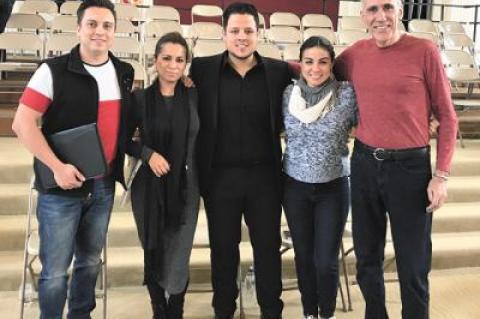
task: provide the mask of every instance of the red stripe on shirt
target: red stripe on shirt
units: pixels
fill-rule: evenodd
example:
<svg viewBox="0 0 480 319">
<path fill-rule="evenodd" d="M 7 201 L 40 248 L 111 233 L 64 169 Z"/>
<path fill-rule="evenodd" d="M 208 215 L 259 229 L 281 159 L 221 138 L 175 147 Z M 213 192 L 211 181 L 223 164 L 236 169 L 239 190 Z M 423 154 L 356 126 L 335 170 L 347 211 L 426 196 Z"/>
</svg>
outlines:
<svg viewBox="0 0 480 319">
<path fill-rule="evenodd" d="M 43 114 L 48 108 L 48 107 L 52 101 L 51 99 L 39 92 L 29 87 L 26 87 L 20 99 L 20 103 L 25 105 L 34 110 L 39 112 Z"/>
<path fill-rule="evenodd" d="M 111 164 L 114 160 L 117 148 L 117 139 L 119 127 L 120 113 L 120 100 L 108 100 L 106 101 L 100 101 L 99 103 L 97 124 L 101 141 L 103 146 L 105 156 L 108 164 Z"/>
</svg>

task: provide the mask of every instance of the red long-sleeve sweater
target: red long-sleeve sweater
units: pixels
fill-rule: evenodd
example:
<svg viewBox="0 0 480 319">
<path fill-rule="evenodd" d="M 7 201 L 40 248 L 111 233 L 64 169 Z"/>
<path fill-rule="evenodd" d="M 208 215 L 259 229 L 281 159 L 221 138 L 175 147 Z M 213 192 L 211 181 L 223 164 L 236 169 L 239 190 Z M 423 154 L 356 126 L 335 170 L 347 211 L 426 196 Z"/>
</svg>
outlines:
<svg viewBox="0 0 480 319">
<path fill-rule="evenodd" d="M 433 42 L 404 34 L 399 41 L 388 47 L 381 48 L 376 45 L 374 39 L 363 40 L 359 41 L 344 51 L 336 60 L 335 71 L 338 78 L 351 81 L 355 89 L 359 110 L 359 121 L 355 136 L 365 144 L 376 147 L 399 149 L 426 146 L 429 142 L 429 116 L 433 113 L 440 123 L 437 147 L 437 158 L 436 169 L 443 171 L 449 171 L 455 146 L 457 127 L 457 119 L 451 100 L 450 86 L 443 67 L 438 49 Z"/>
</svg>

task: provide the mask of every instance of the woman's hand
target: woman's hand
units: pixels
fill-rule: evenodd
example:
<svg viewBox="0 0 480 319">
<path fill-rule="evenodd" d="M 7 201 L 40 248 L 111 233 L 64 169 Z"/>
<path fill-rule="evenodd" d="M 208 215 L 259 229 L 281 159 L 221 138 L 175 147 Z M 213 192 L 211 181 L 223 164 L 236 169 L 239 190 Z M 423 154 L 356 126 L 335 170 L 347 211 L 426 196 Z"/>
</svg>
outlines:
<svg viewBox="0 0 480 319">
<path fill-rule="evenodd" d="M 158 177 L 159 177 L 168 173 L 170 169 L 170 168 L 169 164 L 163 156 L 156 152 L 153 152 L 148 162 L 149 165 L 153 173 Z"/>
</svg>

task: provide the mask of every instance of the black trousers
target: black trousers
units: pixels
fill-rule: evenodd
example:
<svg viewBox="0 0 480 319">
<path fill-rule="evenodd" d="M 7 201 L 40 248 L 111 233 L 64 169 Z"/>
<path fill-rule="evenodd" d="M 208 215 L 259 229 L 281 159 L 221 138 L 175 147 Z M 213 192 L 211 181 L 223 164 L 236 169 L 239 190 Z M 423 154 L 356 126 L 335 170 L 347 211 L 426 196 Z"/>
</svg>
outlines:
<svg viewBox="0 0 480 319">
<path fill-rule="evenodd" d="M 257 298 L 263 315 L 267 318 L 279 318 L 283 308 L 283 304 L 280 298 L 282 290 L 281 275 L 281 257 L 279 252 L 281 243 L 280 230 L 281 209 L 279 188 L 276 184 L 275 172 L 272 166 L 254 166 L 246 168 L 218 168 L 214 169 L 208 195 L 204 200 L 208 222 L 211 253 L 212 284 L 214 291 L 212 305 L 217 316 L 222 317 L 231 315 L 235 312 L 238 293 L 238 288 L 236 283 L 239 260 L 239 244 L 241 240 L 241 221 L 243 216 L 248 227 L 252 246 L 253 248 Z"/>
<path fill-rule="evenodd" d="M 304 315 L 313 315 L 317 317 L 319 313 L 322 318 L 328 318 L 334 315 L 336 304 L 336 299 L 338 287 L 338 257 L 341 240 L 349 208 L 349 184 L 348 177 L 343 177 L 324 183 L 306 183 L 298 181 L 288 176 L 285 176 L 283 204 L 292 238 L 295 254 L 295 262 Z"/>
<path fill-rule="evenodd" d="M 425 213 L 428 205 L 427 187 L 431 177 L 430 157 L 428 151 L 424 156 L 397 160 L 377 160 L 356 141 L 351 161 L 352 220 L 354 247 L 357 260 L 357 279 L 366 303 L 365 319 L 388 319 L 385 303 L 385 294 L 383 268 L 387 213 L 391 229 L 401 293 L 403 319 L 429 319 L 429 288 L 428 275 L 431 268 L 431 257 L 432 253 L 431 238 L 432 213 Z"/>
</svg>

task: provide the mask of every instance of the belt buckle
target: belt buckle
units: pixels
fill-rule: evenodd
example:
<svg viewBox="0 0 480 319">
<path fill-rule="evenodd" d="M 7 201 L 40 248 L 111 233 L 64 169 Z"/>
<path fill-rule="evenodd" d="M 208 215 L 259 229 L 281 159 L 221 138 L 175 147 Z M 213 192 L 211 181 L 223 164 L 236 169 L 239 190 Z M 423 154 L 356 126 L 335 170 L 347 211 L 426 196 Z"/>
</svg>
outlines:
<svg viewBox="0 0 480 319">
<path fill-rule="evenodd" d="M 376 148 L 373 152 L 373 156 L 377 161 L 381 161 L 385 160 L 384 156 L 382 159 L 382 155 L 385 155 L 385 149 L 383 148 Z"/>
</svg>

